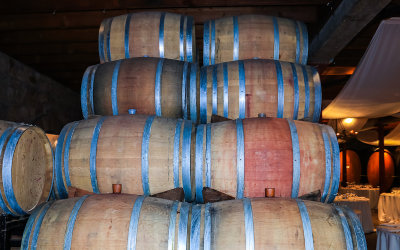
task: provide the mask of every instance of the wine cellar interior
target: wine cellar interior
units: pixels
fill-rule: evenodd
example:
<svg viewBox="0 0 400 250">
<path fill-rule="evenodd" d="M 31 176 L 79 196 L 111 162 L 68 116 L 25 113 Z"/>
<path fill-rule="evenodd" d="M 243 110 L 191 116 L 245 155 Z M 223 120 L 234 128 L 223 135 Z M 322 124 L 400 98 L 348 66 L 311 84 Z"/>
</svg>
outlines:
<svg viewBox="0 0 400 250">
<path fill-rule="evenodd" d="M 0 11 L 0 249 L 192 249 L 307 249 L 400 249 L 400 62 L 400 0 L 201 0 L 32 1 L 22 0 L 1 3 Z"/>
</svg>

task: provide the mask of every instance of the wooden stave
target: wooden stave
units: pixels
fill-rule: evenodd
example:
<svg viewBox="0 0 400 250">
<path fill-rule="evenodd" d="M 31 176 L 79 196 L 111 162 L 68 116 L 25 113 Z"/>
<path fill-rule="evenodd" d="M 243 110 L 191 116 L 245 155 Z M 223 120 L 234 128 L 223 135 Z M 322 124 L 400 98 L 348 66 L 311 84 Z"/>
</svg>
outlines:
<svg viewBox="0 0 400 250">
<path fill-rule="evenodd" d="M 219 19 L 206 21 L 204 24 L 203 45 L 203 65 L 208 65 L 244 59 L 258 58 L 265 59 L 270 59 L 307 64 L 308 50 L 308 34 L 306 25 L 304 23 L 284 18 L 261 15 L 240 15 L 242 16 L 224 17 Z M 246 28 L 252 30 L 251 37 L 247 32 Z M 266 50 L 265 54 L 260 54 L 262 50 Z M 225 41 L 222 37 L 229 37 Z M 253 39 L 255 37 L 261 37 L 257 40 Z M 294 36 L 296 41 L 291 41 Z M 262 25 L 266 26 L 264 31 Z M 280 32 L 281 29 L 287 32 Z M 217 45 L 215 41 L 219 41 Z M 219 50 L 224 51 L 219 53 Z M 279 54 L 284 52 L 284 55 Z M 258 27 L 254 28 L 257 24 Z M 250 38 L 251 40 L 245 40 Z"/>
<path fill-rule="evenodd" d="M 196 46 L 194 17 L 181 15 L 173 13 L 163 12 L 141 12 L 139 13 L 132 13 L 106 19 L 102 21 L 99 31 L 99 49 L 100 63 L 122 59 L 136 57 L 159 57 L 191 62 L 196 62 Z M 146 39 L 140 41 L 141 37 L 131 35 L 139 32 L 143 33 L 149 37 L 158 39 Z M 135 29 L 138 22 L 145 22 L 145 28 Z M 167 25 L 178 26 L 171 30 L 165 29 Z M 110 31 L 117 31 L 117 35 L 110 36 Z M 163 24 L 164 28 L 162 32 L 160 25 L 161 21 Z M 171 44 L 167 42 L 169 37 L 173 41 Z M 115 49 L 109 49 L 112 42 Z M 121 54 L 113 55 L 114 50 Z M 160 39 L 160 34 L 163 34 L 163 39 Z M 179 25 L 176 23 L 179 18 Z M 153 48 L 157 48 L 156 52 Z M 170 35 L 177 35 L 177 37 L 173 36 Z M 117 38 L 119 34 L 120 39 Z"/>
<path fill-rule="evenodd" d="M 339 149 L 335 133 L 330 126 L 315 124 L 306 122 L 275 118 L 249 118 L 249 119 L 221 122 L 213 124 L 202 124 L 197 126 L 195 143 L 196 147 L 194 151 L 196 160 L 195 169 L 196 201 L 201 203 L 206 200 L 202 192 L 204 188 L 211 188 L 228 195 L 239 199 L 245 197 L 264 197 L 264 189 L 268 187 L 274 187 L 278 197 L 287 197 L 296 198 L 313 192 L 317 190 L 321 191 L 321 202 L 332 203 L 338 191 L 340 174 Z M 270 174 L 260 172 L 262 169 L 266 171 L 276 171 L 277 167 L 283 169 L 284 164 L 280 163 L 263 164 L 262 162 L 276 161 L 274 153 L 278 153 L 282 159 L 293 159 L 293 146 L 292 142 L 297 136 L 298 150 L 296 161 L 299 165 L 294 166 L 290 160 L 286 161 L 286 166 L 281 176 L 274 177 Z M 237 141 L 239 137 L 239 131 L 241 131 L 242 148 L 244 163 L 239 166 Z M 323 148 L 312 153 L 314 159 L 318 159 L 317 163 L 310 163 L 308 148 L 314 146 L 314 152 L 318 148 Z M 288 141 L 286 148 L 279 148 L 273 145 L 283 143 Z M 246 127 L 254 127 L 256 131 L 246 131 Z M 252 148 L 246 144 L 255 145 L 255 150 L 252 155 Z M 255 157 L 266 157 L 258 160 L 250 161 Z M 311 134 L 307 134 L 310 130 L 315 132 L 311 140 Z M 282 180 L 283 175 L 287 177 L 286 182 Z M 271 140 L 276 137 L 282 142 Z M 274 131 L 274 127 L 283 128 Z M 294 175 L 293 169 L 299 169 Z M 256 135 L 251 137 L 251 132 Z M 292 184 L 295 179 L 297 184 Z M 269 134 L 269 138 L 263 138 Z M 263 174 L 264 180 L 260 179 Z M 240 127 L 237 123 L 242 123 Z M 307 181 L 307 177 L 312 178 Z M 255 137 L 255 143 L 252 141 Z"/>
<path fill-rule="evenodd" d="M 294 247 L 298 249 L 326 249 L 332 247 L 336 249 L 367 249 L 365 238 L 361 224 L 356 215 L 349 209 L 335 205 L 329 205 L 316 202 L 288 199 L 247 199 L 205 204 L 201 205 L 182 203 L 149 197 L 130 195 L 114 195 L 94 195 L 58 201 L 50 203 L 36 210 L 27 223 L 22 241 L 22 249 L 29 249 L 35 241 L 40 249 L 57 249 L 65 246 L 65 242 L 73 248 L 85 247 L 89 249 L 110 246 L 114 249 L 145 249 L 248 249 L 264 249 L 270 246 L 277 248 Z M 66 234 L 67 225 L 70 221 L 74 221 L 69 227 L 71 234 Z M 78 205 L 74 215 L 70 212 Z M 153 237 L 148 237 L 149 231 Z M 107 233 L 108 237 L 101 237 Z"/>
<path fill-rule="evenodd" d="M 24 124 L 4 121 L 0 121 L 0 143 L 1 165 L 2 169 L 0 175 L 1 180 L 0 189 L 0 213 L 16 216 L 21 216 L 29 214 L 38 206 L 51 198 L 53 186 L 53 164 L 54 158 L 50 142 L 47 137 L 44 131 L 38 127 Z M 40 194 L 35 202 L 28 202 L 28 204 L 22 204 L 21 198 L 23 199 L 20 194 L 16 194 L 15 191 L 21 192 L 14 188 L 14 184 L 19 181 L 17 176 L 14 175 L 13 167 L 15 167 L 13 163 L 15 159 L 17 150 L 23 145 L 18 144 L 25 135 L 25 133 L 35 133 L 43 143 L 44 151 L 48 155 L 46 156 L 42 157 L 48 161 L 48 165 L 46 169 L 44 169 L 44 175 L 39 177 L 44 179 Z"/>
<path fill-rule="evenodd" d="M 102 64 L 94 65 L 87 68 L 82 79 L 81 90 L 81 105 L 83 117 L 86 119 L 90 116 L 95 115 L 109 115 L 128 114 L 129 109 L 134 108 L 137 113 L 150 115 L 155 114 L 159 116 L 197 120 L 198 107 L 197 103 L 198 79 L 197 64 L 168 59 L 156 58 L 131 58 Z M 147 94 L 142 93 L 144 89 L 140 78 L 132 82 L 132 78 L 141 72 L 151 72 L 149 75 L 144 74 L 145 77 L 154 78 L 153 80 L 149 80 L 147 86 Z M 140 93 L 139 97 L 131 96 L 123 96 L 129 93 Z M 178 100 L 175 105 L 171 105 L 170 98 Z M 123 85 L 124 91 L 119 91 L 118 85 Z M 176 90 L 175 92 L 168 88 L 171 84 Z M 170 72 L 176 68 L 179 72 Z"/>
<path fill-rule="evenodd" d="M 194 132 L 194 127 L 190 121 L 179 119 L 171 119 L 153 116 L 139 115 L 122 115 L 120 116 L 106 116 L 83 120 L 68 124 L 61 131 L 55 155 L 55 188 L 57 197 L 64 198 L 68 197 L 68 186 L 95 193 L 112 193 L 112 187 L 108 175 L 99 176 L 99 171 L 105 172 L 108 168 L 104 166 L 107 162 L 105 156 L 109 146 L 112 136 L 103 136 L 104 133 L 110 133 L 112 126 L 122 120 L 127 126 L 126 130 L 135 131 L 137 139 L 133 139 L 129 141 L 136 141 L 137 146 L 128 145 L 123 148 L 136 148 L 137 152 L 122 152 L 120 161 L 118 165 L 127 165 L 130 161 L 132 166 L 137 166 L 127 156 L 135 154 L 142 159 L 143 135 L 148 134 L 148 163 L 139 160 L 137 164 L 140 167 L 133 167 L 129 169 L 122 169 L 123 175 L 128 175 L 133 178 L 119 177 L 112 174 L 113 178 L 122 186 L 122 192 L 132 194 L 144 194 L 151 195 L 167 191 L 176 188 L 183 188 L 185 200 L 190 201 L 194 200 L 194 184 L 192 180 L 193 171 L 191 162 L 191 143 Z M 155 166 L 166 159 L 157 160 L 151 153 L 152 141 L 168 144 L 167 151 L 157 154 L 166 157 L 168 161 L 161 171 L 167 171 L 166 177 L 157 175 Z M 88 152 L 95 146 L 97 153 L 93 166 L 90 166 L 91 161 L 88 153 L 83 153 L 87 161 L 83 160 L 73 163 L 71 149 Z M 75 131 L 84 129 L 88 130 L 90 134 L 89 138 L 92 142 L 87 142 L 86 146 L 78 147 L 75 142 L 77 138 L 82 137 L 82 133 Z M 78 176 L 84 172 L 70 172 L 82 167 L 87 172 L 95 170 L 89 174 Z M 98 138 L 97 142 L 93 142 L 93 130 L 100 124 L 97 133 Z M 68 149 L 68 167 L 65 168 L 67 147 Z M 142 172 L 143 163 L 147 165 L 147 172 Z M 146 133 L 144 128 L 148 123 L 150 127 Z M 156 137 L 164 134 L 167 138 Z M 70 184 L 68 184 L 66 176 L 69 176 Z M 150 128 L 155 127 L 160 129 L 159 131 Z M 162 123 L 169 125 L 163 128 Z M 137 128 L 132 126 L 142 124 Z M 66 143 L 70 136 L 70 143 Z M 103 162 L 99 161 L 103 155 Z M 118 171 L 111 168 L 111 171 Z M 104 169 L 99 170 L 99 166 Z"/>
<path fill-rule="evenodd" d="M 319 122 L 321 111 L 322 96 L 321 89 L 321 83 L 319 75 L 315 68 L 308 66 L 293 63 L 263 59 L 248 59 L 222 63 L 208 66 L 203 66 L 200 70 L 199 108 L 200 123 L 206 123 L 211 121 L 212 114 L 231 119 L 257 117 L 259 113 L 264 113 L 268 117 L 288 118 L 296 120 L 301 119 L 315 122 Z M 240 89 L 244 89 L 243 94 L 243 101 L 241 101 Z M 257 101 L 251 101 L 253 96 L 257 97 Z M 260 85 L 258 78 L 263 80 Z M 260 93 L 266 93 L 260 97 Z M 289 96 L 286 96 L 286 92 L 289 92 Z M 250 74 L 246 77 L 247 71 Z M 271 73 L 273 77 L 269 76 Z"/>
</svg>

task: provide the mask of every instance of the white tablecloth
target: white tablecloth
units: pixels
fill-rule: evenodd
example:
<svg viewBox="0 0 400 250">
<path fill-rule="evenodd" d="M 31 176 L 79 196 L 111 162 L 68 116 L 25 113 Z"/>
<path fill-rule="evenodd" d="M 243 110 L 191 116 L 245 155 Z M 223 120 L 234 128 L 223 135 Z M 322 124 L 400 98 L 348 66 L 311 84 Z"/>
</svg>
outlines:
<svg viewBox="0 0 400 250">
<path fill-rule="evenodd" d="M 377 226 L 377 242 L 376 249 L 379 250 L 399 250 L 400 248 L 400 232 L 399 234 L 400 229 L 400 225 L 397 225 L 397 227 Z"/>
<path fill-rule="evenodd" d="M 400 223 L 400 193 L 382 193 L 380 196 L 378 206 L 378 217 L 379 221 L 389 223 Z"/>
<path fill-rule="evenodd" d="M 349 193 L 353 193 L 357 195 L 357 196 L 364 197 L 368 198 L 370 201 L 370 208 L 373 209 L 377 209 L 378 202 L 379 198 L 379 188 L 367 188 L 360 186 L 356 185 L 354 186 L 344 187 L 340 187 L 338 193 L 340 194 Z"/>
<path fill-rule="evenodd" d="M 346 206 L 350 208 L 354 211 L 355 210 L 360 210 L 361 212 L 360 220 L 364 231 L 364 233 L 368 233 L 373 232 L 374 229 L 372 219 L 371 211 L 369 201 L 370 200 L 364 197 L 352 197 L 347 199 L 343 199 L 337 196 L 333 203 L 343 206 Z"/>
</svg>

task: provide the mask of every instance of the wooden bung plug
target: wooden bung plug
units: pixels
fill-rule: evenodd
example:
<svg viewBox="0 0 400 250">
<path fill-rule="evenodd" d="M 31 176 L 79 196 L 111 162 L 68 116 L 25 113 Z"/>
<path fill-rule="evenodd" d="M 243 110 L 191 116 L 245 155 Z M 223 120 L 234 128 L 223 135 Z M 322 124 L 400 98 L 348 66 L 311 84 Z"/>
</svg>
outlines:
<svg viewBox="0 0 400 250">
<path fill-rule="evenodd" d="M 271 198 L 275 197 L 275 188 L 265 188 L 265 197 Z"/>
<path fill-rule="evenodd" d="M 112 184 L 113 195 L 114 194 L 121 194 L 122 186 L 122 184 Z"/>
</svg>

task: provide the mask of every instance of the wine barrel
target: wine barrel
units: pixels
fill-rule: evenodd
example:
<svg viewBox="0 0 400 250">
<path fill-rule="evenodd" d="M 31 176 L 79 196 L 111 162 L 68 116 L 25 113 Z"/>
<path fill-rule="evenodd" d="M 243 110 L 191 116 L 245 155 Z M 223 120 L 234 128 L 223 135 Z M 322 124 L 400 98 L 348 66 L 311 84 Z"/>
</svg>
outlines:
<svg viewBox="0 0 400 250">
<path fill-rule="evenodd" d="M 203 65 L 209 65 L 237 60 L 254 58 L 279 60 L 283 61 L 307 64 L 308 50 L 308 34 L 306 25 L 301 22 L 283 18 L 260 15 L 242 15 L 240 16 L 226 17 L 214 20 L 209 20 L 204 23 L 203 52 Z"/>
<path fill-rule="evenodd" d="M 128 109 L 136 109 L 137 113 L 146 114 L 155 114 L 159 116 L 181 118 L 187 119 L 192 118 L 195 122 L 197 118 L 196 96 L 197 86 L 197 65 L 190 63 L 173 60 L 157 58 L 133 58 L 114 62 L 106 63 L 89 67 L 85 72 L 83 77 L 81 89 L 81 105 L 84 118 L 86 119 L 91 115 L 109 115 L 128 114 Z"/>
<path fill-rule="evenodd" d="M 271 60 L 252 59 L 229 62 L 201 68 L 200 79 L 200 123 L 210 122 L 212 114 L 232 119 L 241 118 L 257 117 L 259 113 L 264 113 L 266 116 L 273 117 L 310 120 L 318 123 L 321 111 L 321 86 L 319 74 L 313 67 L 290 63 Z"/>
<path fill-rule="evenodd" d="M 35 126 L 2 121 L 0 121 L 0 157 L 1 167 L 0 190 L 0 213 L 18 216 L 29 214 L 36 206 L 48 200 L 51 192 L 53 180 L 53 157 L 51 145 L 43 130 Z"/>
<path fill-rule="evenodd" d="M 362 227 L 356 215 L 348 208 L 308 201 L 277 199 L 247 199 L 197 205 L 149 197 L 129 195 L 92 195 L 49 203 L 36 210 L 27 223 L 22 240 L 22 250 L 31 249 L 107 249 L 145 249 L 149 250 L 196 249 L 324 249 L 352 249 L 367 250 L 366 242 Z"/>
<path fill-rule="evenodd" d="M 339 149 L 335 133 L 331 127 L 307 122 L 275 118 L 250 118 L 245 120 L 241 119 L 197 126 L 195 142 L 195 171 L 196 201 L 201 202 L 208 199 L 202 195 L 205 186 L 239 199 L 246 197 L 264 197 L 266 188 L 275 188 L 275 194 L 279 197 L 289 197 L 296 198 L 320 190 L 322 202 L 332 202 L 337 194 L 340 176 Z"/>
<path fill-rule="evenodd" d="M 123 115 L 119 116 L 111 116 L 95 117 L 91 119 L 74 122 L 66 125 L 61 131 L 56 149 L 55 160 L 56 197 L 68 197 L 68 187 L 72 187 L 95 193 L 112 193 L 112 184 L 122 184 L 122 193 L 151 195 L 177 188 L 183 188 L 187 202 L 193 200 L 194 192 L 191 174 L 191 151 L 192 129 L 194 137 L 194 128 L 191 122 L 178 119 L 172 119 L 142 115 Z"/>
<path fill-rule="evenodd" d="M 195 27 L 193 17 L 170 13 L 160 12 L 142 12 L 140 13 L 133 13 L 105 19 L 101 24 L 99 31 L 99 54 L 101 63 L 116 60 L 135 57 L 159 57 L 191 62 L 196 62 L 196 50 Z"/>
<path fill-rule="evenodd" d="M 346 149 L 346 166 L 347 182 L 352 183 L 360 183 L 361 175 L 361 162 L 359 157 L 357 153 L 356 152 L 352 150 Z M 342 150 L 340 153 L 340 165 L 341 163 L 340 169 L 343 170 L 342 160 L 343 154 Z M 343 174 L 341 170 L 340 180 L 342 183 L 343 175 Z"/>
<path fill-rule="evenodd" d="M 370 157 L 368 161 L 367 170 L 367 176 L 369 184 L 373 185 L 374 186 L 379 186 L 379 153 L 378 151 L 373 153 Z M 384 156 L 385 170 L 385 174 L 383 187 L 383 191 L 388 191 L 392 185 L 393 181 L 394 171 L 394 162 L 391 155 L 390 155 L 389 151 L 385 150 Z"/>
</svg>

